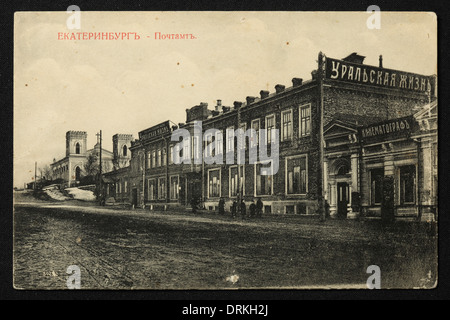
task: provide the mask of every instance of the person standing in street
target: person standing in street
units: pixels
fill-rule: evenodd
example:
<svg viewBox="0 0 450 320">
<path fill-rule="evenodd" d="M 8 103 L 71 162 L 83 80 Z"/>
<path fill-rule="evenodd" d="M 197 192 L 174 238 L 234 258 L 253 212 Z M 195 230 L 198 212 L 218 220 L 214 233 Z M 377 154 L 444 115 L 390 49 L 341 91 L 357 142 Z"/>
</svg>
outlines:
<svg viewBox="0 0 450 320">
<path fill-rule="evenodd" d="M 256 216 L 258 217 L 262 217 L 263 203 L 261 199 L 262 198 L 258 198 L 256 205 Z"/>
<path fill-rule="evenodd" d="M 246 205 L 243 199 L 241 201 L 240 208 L 242 220 L 244 220 L 246 216 Z"/>
</svg>

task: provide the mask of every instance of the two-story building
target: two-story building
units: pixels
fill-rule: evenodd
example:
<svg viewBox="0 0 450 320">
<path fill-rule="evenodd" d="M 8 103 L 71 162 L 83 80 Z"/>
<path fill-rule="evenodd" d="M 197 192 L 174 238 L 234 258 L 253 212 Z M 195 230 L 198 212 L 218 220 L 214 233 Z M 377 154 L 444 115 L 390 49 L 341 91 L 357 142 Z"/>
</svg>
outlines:
<svg viewBox="0 0 450 320">
<path fill-rule="evenodd" d="M 402 146 L 418 139 L 425 141 L 414 128 L 420 119 L 423 106 L 435 102 L 436 76 L 426 76 L 383 68 L 381 55 L 379 67 L 363 64 L 364 57 L 355 53 L 341 60 L 329 58 L 319 52 L 318 68 L 311 73 L 312 77 L 308 82 L 298 78 L 292 79 L 292 86 L 276 85 L 273 93 L 261 89 L 258 97 L 248 95 L 243 102 L 235 101 L 232 106 L 223 106 L 220 99 L 212 111 L 205 102 L 186 110 L 186 123 L 172 125 L 167 121 L 140 132 L 138 140 L 133 141 L 130 150 L 132 155 L 130 168 L 122 173 L 128 179 L 126 191 L 132 204 L 143 206 L 187 206 L 192 198 L 199 197 L 205 209 L 216 210 L 220 198 L 224 198 L 227 210 L 240 193 L 247 205 L 257 198 L 262 198 L 265 214 L 316 214 L 323 198 L 330 206 L 331 214 L 340 217 L 357 214 L 378 215 L 379 198 L 377 181 L 383 176 L 397 176 L 397 215 L 418 214 L 419 203 L 417 196 L 412 200 L 409 191 L 410 185 L 414 163 L 416 170 L 416 195 L 422 187 L 417 181 L 435 181 L 419 167 L 425 156 L 414 157 Z M 277 149 L 277 170 L 267 176 L 260 169 L 270 167 L 270 161 L 261 157 L 263 128 L 269 154 Z M 190 133 L 189 140 L 171 141 L 177 129 L 183 129 Z M 245 137 L 240 137 L 236 129 L 254 129 L 253 133 Z M 278 144 L 274 149 L 271 133 L 274 129 L 279 132 Z M 245 148 L 245 161 L 238 164 L 238 149 Z M 436 138 L 430 130 L 426 138 L 431 149 Z M 184 160 L 182 164 L 174 163 L 174 153 Z M 206 157 L 222 159 L 222 163 L 205 161 Z M 257 150 L 257 156 L 255 161 L 250 150 Z M 401 142 L 405 131 L 409 140 Z M 182 151 L 177 149 L 177 143 L 184 147 Z M 428 163 L 423 163 L 421 167 L 429 167 Z M 414 134 L 419 134 L 418 138 L 411 138 Z M 409 204 L 414 207 L 412 211 L 408 209 Z M 434 197 L 430 188 L 430 199 Z M 389 138 L 398 140 L 384 141 Z M 400 136 L 394 137 L 391 132 Z"/>
</svg>

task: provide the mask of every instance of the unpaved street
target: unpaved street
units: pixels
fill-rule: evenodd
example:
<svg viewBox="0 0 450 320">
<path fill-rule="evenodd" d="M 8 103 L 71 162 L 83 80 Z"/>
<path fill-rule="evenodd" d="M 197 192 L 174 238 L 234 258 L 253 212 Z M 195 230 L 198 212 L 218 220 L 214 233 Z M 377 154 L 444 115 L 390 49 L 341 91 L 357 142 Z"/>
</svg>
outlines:
<svg viewBox="0 0 450 320">
<path fill-rule="evenodd" d="M 204 289 L 227 288 L 276 288 L 333 287 L 366 288 L 367 266 L 378 265 L 382 270 L 382 288 L 408 288 L 433 285 L 436 274 L 436 239 L 424 224 L 400 222 L 390 227 L 383 227 L 379 221 L 343 221 L 329 220 L 322 224 L 314 218 L 286 216 L 265 217 L 260 220 L 235 220 L 210 213 L 198 215 L 138 210 L 120 210 L 71 201 L 58 203 L 39 201 L 23 196 L 16 196 L 14 215 L 14 283 L 16 288 L 27 289 L 66 289 L 67 267 L 74 264 L 81 268 L 81 289 Z"/>
</svg>

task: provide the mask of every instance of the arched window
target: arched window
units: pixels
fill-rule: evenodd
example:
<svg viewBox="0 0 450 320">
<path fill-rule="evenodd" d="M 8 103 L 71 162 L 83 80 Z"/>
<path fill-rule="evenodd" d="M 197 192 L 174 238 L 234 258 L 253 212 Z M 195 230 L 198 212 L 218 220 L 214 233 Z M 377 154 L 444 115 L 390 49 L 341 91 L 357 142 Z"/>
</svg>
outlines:
<svg viewBox="0 0 450 320">
<path fill-rule="evenodd" d="M 80 154 L 80 144 L 78 143 L 76 143 L 75 149 L 75 153 L 78 154 Z"/>
<path fill-rule="evenodd" d="M 338 168 L 337 173 L 337 175 L 344 175 L 348 174 L 349 170 L 347 165 L 343 164 L 345 165 L 342 165 Z"/>
<path fill-rule="evenodd" d="M 127 147 L 125 144 L 123 147 L 123 156 L 127 156 Z"/>
<path fill-rule="evenodd" d="M 78 182 L 81 178 L 81 171 L 80 167 L 76 167 L 75 172 L 75 177 Z"/>
</svg>

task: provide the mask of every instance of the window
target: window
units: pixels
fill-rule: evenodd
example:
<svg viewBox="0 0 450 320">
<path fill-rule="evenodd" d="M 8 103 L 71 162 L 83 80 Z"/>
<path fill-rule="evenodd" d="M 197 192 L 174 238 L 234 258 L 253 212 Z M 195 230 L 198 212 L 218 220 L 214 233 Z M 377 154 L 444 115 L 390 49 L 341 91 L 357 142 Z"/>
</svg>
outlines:
<svg viewBox="0 0 450 320">
<path fill-rule="evenodd" d="M 245 139 L 245 135 L 241 135 L 239 135 L 238 138 L 237 144 L 238 148 L 236 149 L 241 150 L 246 148 Z M 244 134 L 245 134 L 246 130 L 246 123 L 241 123 L 239 127 L 239 129 L 241 129 Z"/>
<path fill-rule="evenodd" d="M 81 169 L 80 167 L 76 167 L 75 172 L 75 179 L 79 181 L 81 178 Z"/>
<path fill-rule="evenodd" d="M 272 130 L 276 128 L 275 121 L 275 115 L 271 115 L 271 116 L 266 117 L 266 126 L 265 126 L 267 134 L 266 141 L 267 145 L 271 143 L 272 135 Z"/>
<path fill-rule="evenodd" d="M 169 148 L 169 164 L 173 164 L 174 152 L 174 147 L 172 144 Z"/>
<path fill-rule="evenodd" d="M 400 167 L 400 205 L 409 204 L 413 204 L 415 201 L 415 190 L 416 180 L 415 182 L 416 169 L 415 165 L 404 166 Z"/>
<path fill-rule="evenodd" d="M 212 157 L 212 144 L 213 139 L 212 138 L 212 134 L 206 134 L 205 137 L 205 156 L 208 157 Z"/>
<path fill-rule="evenodd" d="M 284 111 L 282 114 L 282 135 L 281 139 L 282 141 L 291 140 L 292 138 L 292 133 L 293 129 L 292 122 L 292 110 L 287 110 L 289 111 Z"/>
<path fill-rule="evenodd" d="M 258 145 L 259 143 L 259 136 L 260 124 L 260 120 L 258 119 L 254 120 L 253 119 L 251 123 L 251 127 L 254 131 L 253 133 L 252 131 L 251 142 L 251 146 L 254 147 Z"/>
<path fill-rule="evenodd" d="M 344 164 L 340 166 L 337 171 L 337 175 L 345 175 L 349 173 L 349 169 L 347 165 Z"/>
<path fill-rule="evenodd" d="M 232 152 L 234 152 L 234 138 L 235 136 L 234 127 L 228 127 L 226 132 L 227 140 L 226 147 L 227 153 Z"/>
<path fill-rule="evenodd" d="M 210 170 L 208 173 L 208 197 L 211 198 L 216 197 L 220 197 L 220 182 L 221 178 L 220 169 L 216 169 L 218 170 Z"/>
<path fill-rule="evenodd" d="M 148 182 L 148 199 L 151 200 L 156 200 L 156 192 L 157 188 L 156 187 L 156 180 L 154 179 L 149 179 Z"/>
<path fill-rule="evenodd" d="M 152 161 L 151 166 L 152 168 L 156 167 L 156 150 L 155 150 L 153 151 L 152 152 Z"/>
<path fill-rule="evenodd" d="M 269 165 L 267 164 L 263 164 L 259 163 L 261 164 L 255 164 L 255 168 L 256 172 L 255 171 L 256 181 L 256 195 L 271 195 L 273 190 L 273 176 L 271 175 L 261 175 L 261 167 L 266 167 Z"/>
<path fill-rule="evenodd" d="M 286 172 L 287 178 L 286 182 L 287 184 L 286 189 L 288 194 L 306 194 L 307 190 L 307 164 L 306 157 L 296 157 L 298 158 L 287 159 Z"/>
<path fill-rule="evenodd" d="M 151 152 L 147 152 L 147 168 L 151 168 Z"/>
<path fill-rule="evenodd" d="M 166 179 L 164 178 L 159 178 L 158 181 L 158 199 L 165 199 L 166 197 Z"/>
<path fill-rule="evenodd" d="M 128 150 L 126 145 L 124 145 L 123 148 L 123 156 L 126 157 L 127 156 L 127 152 Z"/>
<path fill-rule="evenodd" d="M 162 151 L 162 166 L 166 166 L 167 164 L 167 155 L 166 148 L 163 148 Z"/>
<path fill-rule="evenodd" d="M 195 159 L 200 159 L 200 153 L 201 149 L 199 145 L 199 137 L 196 136 L 192 138 L 192 157 L 195 161 Z"/>
<path fill-rule="evenodd" d="M 216 142 L 216 146 L 215 153 L 218 154 L 222 154 L 223 152 L 223 136 L 222 131 L 218 131 L 215 136 Z"/>
<path fill-rule="evenodd" d="M 177 176 L 174 176 L 170 177 L 170 199 L 174 200 L 178 199 L 179 195 L 179 177 Z"/>
<path fill-rule="evenodd" d="M 190 158 L 190 139 L 183 139 L 183 143 L 182 158 L 185 160 L 189 160 Z"/>
<path fill-rule="evenodd" d="M 124 181 L 124 192 L 127 193 L 128 191 L 128 186 L 127 181 Z"/>
<path fill-rule="evenodd" d="M 161 149 L 158 149 L 157 152 L 157 166 L 160 167 L 162 163 L 162 158 L 161 160 L 162 154 L 162 153 Z"/>
<path fill-rule="evenodd" d="M 309 103 L 308 105 L 302 106 L 301 106 L 299 111 L 300 115 L 299 117 L 300 121 L 300 136 L 306 136 L 310 134 L 311 128 L 311 112 L 310 114 L 311 108 Z"/>
<path fill-rule="evenodd" d="M 384 169 L 382 168 L 377 168 L 379 169 L 374 169 L 370 171 L 371 191 L 371 204 L 374 205 L 380 205 L 382 200 L 382 182 L 384 175 Z"/>
<path fill-rule="evenodd" d="M 75 149 L 75 153 L 78 154 L 80 154 L 80 144 L 78 143 L 76 143 Z"/>
<path fill-rule="evenodd" d="M 240 191 L 242 193 L 240 194 L 245 194 L 244 186 L 245 184 L 245 177 L 244 166 L 240 166 L 240 176 L 239 174 L 239 170 L 238 166 L 234 166 L 229 168 L 229 180 L 230 192 L 229 190 L 230 197 L 237 196 Z M 240 177 L 240 179 L 237 178 Z"/>
</svg>

